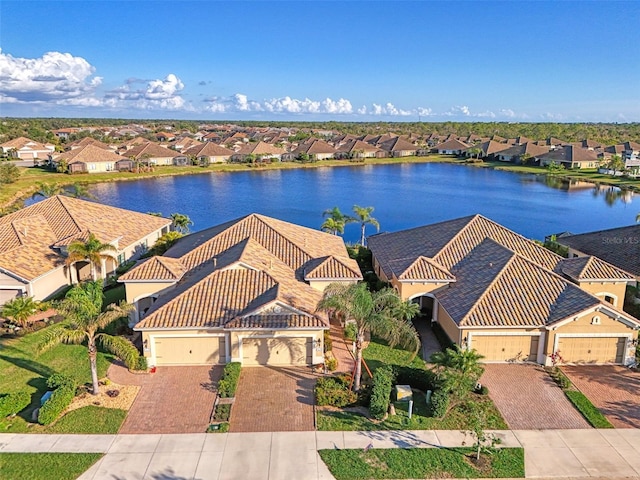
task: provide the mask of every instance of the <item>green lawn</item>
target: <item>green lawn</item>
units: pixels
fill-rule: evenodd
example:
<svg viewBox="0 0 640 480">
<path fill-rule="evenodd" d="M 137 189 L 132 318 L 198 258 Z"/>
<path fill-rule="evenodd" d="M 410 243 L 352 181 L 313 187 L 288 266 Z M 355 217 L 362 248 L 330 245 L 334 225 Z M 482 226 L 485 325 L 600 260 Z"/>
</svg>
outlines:
<svg viewBox="0 0 640 480">
<path fill-rule="evenodd" d="M 494 450 L 491 455 L 483 455 L 487 462 L 478 469 L 469 457 L 473 450 L 468 448 L 428 448 L 402 449 L 371 449 L 365 453 L 363 449 L 320 450 L 319 454 L 337 480 L 425 478 L 524 478 L 524 450 L 520 448 L 507 448 Z"/>
<path fill-rule="evenodd" d="M 47 390 L 46 383 L 47 377 L 54 373 L 62 373 L 75 377 L 79 383 L 90 383 L 90 373 L 88 356 L 86 347 L 81 345 L 61 345 L 43 353 L 38 352 L 38 344 L 46 333 L 46 328 L 39 331 L 15 338 L 0 338 L 0 392 L 28 391 L 32 396 L 32 402 L 30 406 L 13 419 L 0 419 L 0 432 L 17 432 L 34 431 L 33 426 L 29 429 L 32 410 L 39 406 L 40 397 Z M 112 356 L 99 352 L 98 359 L 98 369 L 99 377 L 104 377 L 111 360 Z"/>
<path fill-rule="evenodd" d="M 126 417 L 127 411 L 119 409 L 115 409 L 92 406 L 86 406 L 70 412 L 65 415 L 53 424 L 44 428 L 45 433 L 76 434 L 116 434 L 120 428 Z"/>
<path fill-rule="evenodd" d="M 412 360 L 412 354 L 397 347 L 393 348 L 389 347 L 384 340 L 373 338 L 363 353 L 363 357 L 372 372 L 378 367 L 383 365 L 406 366 L 425 369 L 427 364 L 418 356 L 415 356 Z"/>
<path fill-rule="evenodd" d="M 74 480 L 101 458 L 103 454 L 97 453 L 0 453 L 0 478 L 8 480 Z"/>
<path fill-rule="evenodd" d="M 121 300 L 125 300 L 126 295 L 125 288 L 124 284 L 121 283 L 114 287 L 104 290 L 103 309 L 112 303 L 119 304 Z"/>
</svg>

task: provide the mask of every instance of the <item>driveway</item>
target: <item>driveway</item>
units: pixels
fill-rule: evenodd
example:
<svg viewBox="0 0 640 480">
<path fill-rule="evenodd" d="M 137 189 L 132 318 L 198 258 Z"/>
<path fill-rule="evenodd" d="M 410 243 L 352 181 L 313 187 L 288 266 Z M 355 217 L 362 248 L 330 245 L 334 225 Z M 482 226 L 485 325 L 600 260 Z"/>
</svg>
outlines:
<svg viewBox="0 0 640 480">
<path fill-rule="evenodd" d="M 314 410 L 314 390 L 316 375 L 312 374 L 308 367 L 276 367 L 243 367 L 232 411 L 230 426 L 230 432 L 270 432 L 293 431 L 315 431 Z"/>
<path fill-rule="evenodd" d="M 574 384 L 607 418 L 616 428 L 640 428 L 640 373 L 621 366 L 566 366 L 561 368 Z"/>
<path fill-rule="evenodd" d="M 563 392 L 540 366 L 525 364 L 486 364 L 484 374 L 479 381 L 489 388 L 489 395 L 511 429 L 564 429 L 591 428 L 578 411 L 572 405 Z"/>
<path fill-rule="evenodd" d="M 208 427 L 215 397 L 215 387 L 222 373 L 222 366 L 198 366 L 158 367 L 155 374 L 132 374 L 120 365 L 114 364 L 109 368 L 108 377 L 117 384 L 133 384 L 142 386 L 121 428 L 119 433 L 135 434 L 150 433 L 204 433 Z"/>
</svg>

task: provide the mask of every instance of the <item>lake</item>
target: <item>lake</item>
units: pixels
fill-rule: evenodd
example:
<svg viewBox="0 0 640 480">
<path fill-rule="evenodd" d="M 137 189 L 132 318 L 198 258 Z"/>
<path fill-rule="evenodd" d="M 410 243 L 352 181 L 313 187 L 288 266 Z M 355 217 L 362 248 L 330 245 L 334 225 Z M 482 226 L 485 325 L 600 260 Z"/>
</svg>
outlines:
<svg viewBox="0 0 640 480">
<path fill-rule="evenodd" d="M 597 188 L 590 184 L 569 184 L 552 178 L 452 164 L 425 163 L 417 164 L 374 165 L 238 172 L 214 172 L 207 174 L 154 178 L 136 181 L 106 183 L 91 187 L 90 191 L 101 203 L 142 212 L 161 212 L 165 217 L 176 212 L 187 214 L 194 222 L 193 230 L 200 230 L 254 212 L 259 213 L 318 229 L 323 222 L 322 211 L 337 206 L 346 214 L 354 204 L 375 207 L 374 216 L 380 223 L 382 231 L 395 231 L 477 213 L 496 221 L 529 238 L 543 239 L 545 235 L 565 231 L 579 233 L 633 224 L 640 209 L 639 196 L 608 187 Z M 358 242 L 360 228 L 355 224 L 346 226 L 344 238 L 349 242 Z M 370 226 L 367 233 L 375 233 Z"/>
</svg>

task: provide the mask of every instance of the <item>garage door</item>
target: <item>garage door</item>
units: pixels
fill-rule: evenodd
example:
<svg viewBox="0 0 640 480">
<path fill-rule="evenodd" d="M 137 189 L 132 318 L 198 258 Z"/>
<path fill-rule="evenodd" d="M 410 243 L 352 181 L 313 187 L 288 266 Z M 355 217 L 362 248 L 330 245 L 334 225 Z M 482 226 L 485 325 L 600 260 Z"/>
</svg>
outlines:
<svg viewBox="0 0 640 480">
<path fill-rule="evenodd" d="M 568 363 L 623 363 L 626 344 L 626 338 L 622 337 L 596 337 L 592 338 L 584 337 L 560 337 L 558 341 L 558 350 L 564 361 Z"/>
<path fill-rule="evenodd" d="M 224 337 L 200 336 L 202 337 L 158 337 L 154 338 L 156 358 L 156 365 L 200 365 L 224 363 L 225 348 L 224 341 Z"/>
<path fill-rule="evenodd" d="M 309 365 L 312 363 L 311 338 L 286 338 L 251 338 L 243 339 L 242 347 L 243 349 L 243 365 L 279 365 L 283 366 L 292 365 Z"/>
<path fill-rule="evenodd" d="M 537 355 L 539 336 L 525 336 L 519 335 L 511 336 L 507 335 L 501 336 L 486 336 L 478 335 L 472 337 L 472 343 L 471 347 L 484 356 L 483 361 L 537 361 Z"/>
</svg>

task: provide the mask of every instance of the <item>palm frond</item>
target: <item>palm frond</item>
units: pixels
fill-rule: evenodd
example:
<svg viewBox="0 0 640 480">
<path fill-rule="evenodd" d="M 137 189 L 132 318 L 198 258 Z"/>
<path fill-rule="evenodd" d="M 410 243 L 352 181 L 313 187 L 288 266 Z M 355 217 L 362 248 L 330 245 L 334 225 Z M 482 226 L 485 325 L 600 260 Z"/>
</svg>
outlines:
<svg viewBox="0 0 640 480">
<path fill-rule="evenodd" d="M 120 304 L 110 304 L 105 311 L 96 317 L 94 324 L 97 328 L 104 328 L 111 323 L 120 318 L 125 317 L 133 310 L 133 305 L 130 304 L 124 301 L 121 301 Z"/>
<path fill-rule="evenodd" d="M 37 349 L 40 353 L 46 351 L 62 343 L 71 344 L 81 344 L 87 337 L 86 333 L 79 329 L 74 328 L 68 324 L 59 324 L 48 328 L 45 333 L 41 342 L 38 344 Z"/>
<path fill-rule="evenodd" d="M 138 350 L 129 340 L 123 337 L 110 335 L 103 333 L 96 335 L 96 340 L 101 344 L 103 348 L 113 354 L 121 360 L 128 366 L 133 365 L 139 354 Z"/>
</svg>

